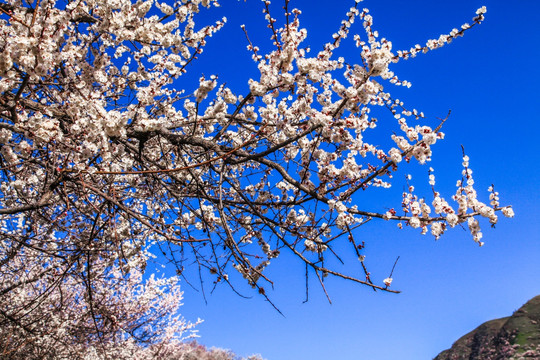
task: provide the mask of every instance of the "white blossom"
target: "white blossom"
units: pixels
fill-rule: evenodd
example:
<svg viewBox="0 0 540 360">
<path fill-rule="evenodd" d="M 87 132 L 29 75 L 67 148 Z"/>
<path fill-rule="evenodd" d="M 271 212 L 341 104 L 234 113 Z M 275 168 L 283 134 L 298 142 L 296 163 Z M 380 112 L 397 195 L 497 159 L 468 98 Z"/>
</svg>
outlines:
<svg viewBox="0 0 540 360">
<path fill-rule="evenodd" d="M 503 215 L 510 218 L 514 217 L 514 212 L 512 208 L 510 207 L 506 207 L 502 209 Z"/>
</svg>

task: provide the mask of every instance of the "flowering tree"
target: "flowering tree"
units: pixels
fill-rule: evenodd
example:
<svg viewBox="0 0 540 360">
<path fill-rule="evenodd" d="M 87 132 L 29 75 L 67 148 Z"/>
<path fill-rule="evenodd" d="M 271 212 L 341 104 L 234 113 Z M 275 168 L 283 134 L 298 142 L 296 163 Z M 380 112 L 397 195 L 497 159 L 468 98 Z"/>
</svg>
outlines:
<svg viewBox="0 0 540 360">
<path fill-rule="evenodd" d="M 491 187 L 488 204 L 478 200 L 467 155 L 463 154 L 463 170 L 451 205 L 435 188 L 434 170 L 430 169 L 431 200 L 417 194 L 411 185 L 393 209 L 363 209 L 354 204 L 355 194 L 377 187 L 389 187 L 394 171 L 412 162 L 429 163 L 433 145 L 445 136 L 441 131 L 445 118 L 434 128 L 424 124 L 424 114 L 393 98 L 383 85 L 411 86 L 391 72 L 390 65 L 443 46 L 484 20 L 485 7 L 477 11 L 472 23 L 405 51 L 393 51 L 391 41 L 379 37 L 368 9 L 360 9 L 358 0 L 347 14 L 332 41 L 313 54 L 301 44 L 308 34 L 300 25 L 300 13 L 285 0 L 283 26 L 278 28 L 268 1 L 262 2 L 274 50 L 263 55 L 246 34 L 246 43 L 261 76 L 248 80 L 250 91 L 242 95 L 220 83 L 215 76 L 201 77 L 192 92 L 186 72 L 213 34 L 224 26 L 226 19 L 210 25 L 196 26 L 194 21 L 202 7 L 218 6 L 217 0 L 186 0 L 169 3 L 123 0 L 37 1 L 32 5 L 16 0 L 0 3 L 0 195 L 0 350 L 3 356 L 17 358 L 164 358 L 192 326 L 176 316 L 180 295 L 176 278 L 142 279 L 149 261 L 156 253 L 164 254 L 182 277 L 186 264 L 194 263 L 217 282 L 234 285 L 231 269 L 238 272 L 266 298 L 265 287 L 273 282 L 263 270 L 284 251 L 292 253 L 322 282 L 322 276 L 332 275 L 388 292 L 392 277 L 379 284 L 372 281 L 364 264 L 363 244 L 354 239 L 354 230 L 373 219 L 393 221 L 439 237 L 449 228 L 466 222 L 475 241 L 482 245 L 478 215 L 497 223 L 497 210 L 511 217 L 512 208 L 499 206 L 498 194 Z M 396 145 L 386 148 L 375 146 L 368 137 L 378 121 L 369 114 L 375 108 L 385 108 L 399 133 L 389 135 Z M 340 258 L 333 245 L 345 240 L 365 271 L 358 277 L 326 265 L 325 258 Z M 333 54 L 346 39 L 355 20 L 361 21 L 366 34 L 352 36 L 360 54 L 346 60 Z"/>
</svg>

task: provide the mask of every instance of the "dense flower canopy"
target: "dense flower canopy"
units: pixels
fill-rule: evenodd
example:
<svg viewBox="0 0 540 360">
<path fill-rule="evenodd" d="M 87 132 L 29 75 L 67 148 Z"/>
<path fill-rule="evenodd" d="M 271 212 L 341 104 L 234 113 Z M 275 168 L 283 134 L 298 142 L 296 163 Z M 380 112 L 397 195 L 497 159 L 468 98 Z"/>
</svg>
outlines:
<svg viewBox="0 0 540 360">
<path fill-rule="evenodd" d="M 34 6 L 15 0 L 0 4 L 0 165 L 1 169 L 0 208 L 0 349 L 35 358 L 90 357 L 163 357 L 192 326 L 176 316 L 180 295 L 176 278 L 142 280 L 146 267 L 156 252 L 168 258 L 182 277 L 185 266 L 194 263 L 215 280 L 235 287 L 230 271 L 238 272 L 266 298 L 265 286 L 272 283 L 263 270 L 285 250 L 301 260 L 319 279 L 330 274 L 390 292 L 391 276 L 379 284 L 373 283 L 364 264 L 363 245 L 355 240 L 353 230 L 373 219 L 395 221 L 439 238 L 448 228 L 466 223 L 474 240 L 482 246 L 479 215 L 495 225 L 498 211 L 513 217 L 511 207 L 501 207 L 494 187 L 489 189 L 489 204 L 478 200 L 468 157 L 463 153 L 463 170 L 450 203 L 435 189 L 435 170 L 428 170 L 432 194 L 418 195 L 411 184 L 393 209 L 363 209 L 354 203 L 354 195 L 374 187 L 390 187 L 394 171 L 412 162 L 429 163 L 434 145 L 443 138 L 443 118 L 435 128 L 426 125 L 424 114 L 390 95 L 386 87 L 411 85 L 392 72 L 391 65 L 445 45 L 484 20 L 485 7 L 478 10 L 472 22 L 408 50 L 393 50 L 391 41 L 379 37 L 368 9 L 361 9 L 356 0 L 332 39 L 317 52 L 303 45 L 308 31 L 300 26 L 301 11 L 284 6 L 285 23 L 279 28 L 269 1 L 262 3 L 274 50 L 264 54 L 250 40 L 246 28 L 246 43 L 261 76 L 246 80 L 250 91 L 242 95 L 213 76 L 202 76 L 195 85 L 184 75 L 214 33 L 225 25 L 226 18 L 213 24 L 195 25 L 195 20 L 204 7 L 219 6 L 216 0 L 188 0 L 167 3 L 125 0 L 37 1 Z M 365 270 L 361 276 L 348 275 L 325 264 L 326 257 L 340 257 L 333 249 L 334 243 L 347 241 Z M 396 133 L 387 135 L 395 144 L 387 149 L 369 136 L 378 123 L 372 112 L 376 108 L 388 109 L 385 120 L 396 123 Z M 349 36 L 359 51 L 346 60 L 333 54 Z M 364 27 L 365 35 L 350 35 L 350 29 L 356 20 Z"/>
</svg>

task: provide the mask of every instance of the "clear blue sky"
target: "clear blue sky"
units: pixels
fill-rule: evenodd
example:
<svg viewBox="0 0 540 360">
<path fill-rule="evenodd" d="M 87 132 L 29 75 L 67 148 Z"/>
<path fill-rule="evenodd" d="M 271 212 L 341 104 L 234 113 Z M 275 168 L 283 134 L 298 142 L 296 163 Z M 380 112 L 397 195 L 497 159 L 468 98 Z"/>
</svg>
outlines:
<svg viewBox="0 0 540 360">
<path fill-rule="evenodd" d="M 285 315 L 281 316 L 260 296 L 243 300 L 226 287 L 217 288 L 205 304 L 202 296 L 185 285 L 183 315 L 192 321 L 199 317 L 206 321 L 199 327 L 202 344 L 233 349 L 239 356 L 260 353 L 268 360 L 325 359 L 407 360 L 430 359 L 460 337 L 486 320 L 509 315 L 527 300 L 540 293 L 540 141 L 540 120 L 538 114 L 540 39 L 540 2 L 536 0 L 505 1 L 499 0 L 410 1 L 388 0 L 370 0 L 360 5 L 371 10 L 375 29 L 394 43 L 394 49 L 407 49 L 471 20 L 477 8 L 486 5 L 488 9 L 485 22 L 444 48 L 399 64 L 393 68 L 399 76 L 412 82 L 412 88 L 399 94 L 408 104 L 421 110 L 429 117 L 443 117 L 452 108 L 452 116 L 445 126 L 446 140 L 435 145 L 433 165 L 443 196 L 450 198 L 461 170 L 461 143 L 465 146 L 482 200 L 487 201 L 487 187 L 494 182 L 503 205 L 512 204 L 517 216 L 513 219 L 502 218 L 495 230 L 483 223 L 485 247 L 479 249 L 466 230 L 455 228 L 437 241 L 412 229 L 398 230 L 393 222 L 374 221 L 358 230 L 356 235 L 366 241 L 367 265 L 379 282 L 387 276 L 397 256 L 401 257 L 395 270 L 393 288 L 403 291 L 398 295 L 379 292 L 336 279 L 326 282 L 333 304 L 329 304 L 315 281 L 310 284 L 310 300 L 305 305 L 304 269 L 301 263 L 283 257 L 268 269 L 277 286 L 269 295 Z M 194 76 L 216 74 L 239 94 L 246 90 L 248 77 L 257 75 L 255 64 L 251 61 L 240 25 L 245 24 L 254 43 L 263 49 L 269 47 L 269 34 L 266 30 L 260 1 L 223 0 L 222 8 L 203 13 L 209 18 L 228 17 L 227 27 L 211 39 L 199 62 L 189 70 Z M 352 0 L 291 0 L 291 7 L 302 8 L 301 24 L 308 29 L 308 42 L 315 51 L 336 31 Z M 357 199 L 359 206 L 376 206 L 379 197 L 387 204 L 399 205 L 401 186 L 386 193 L 376 192 Z M 425 182 L 426 168 L 411 169 L 418 182 Z M 353 51 L 345 55 L 348 62 L 361 61 Z M 357 271 L 358 262 L 348 261 L 345 270 Z M 282 2 L 276 0 L 273 5 L 277 17 Z M 364 34 L 360 23 L 356 23 L 352 31 Z"/>
</svg>

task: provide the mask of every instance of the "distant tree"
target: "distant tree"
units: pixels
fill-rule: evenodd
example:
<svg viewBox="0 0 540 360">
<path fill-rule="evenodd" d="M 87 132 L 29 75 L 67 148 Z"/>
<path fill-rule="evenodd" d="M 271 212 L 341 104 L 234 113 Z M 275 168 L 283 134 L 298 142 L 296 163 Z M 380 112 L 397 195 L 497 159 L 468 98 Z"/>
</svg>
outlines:
<svg viewBox="0 0 540 360">
<path fill-rule="evenodd" d="M 175 351 L 171 352 L 168 357 L 163 360 L 176 360 L 180 359 L 185 360 L 263 360 L 260 355 L 252 355 L 246 358 L 242 358 L 236 355 L 231 351 L 226 349 L 214 348 L 209 349 L 204 346 L 199 344 L 195 341 L 191 341 L 183 344 L 177 347 Z"/>
<path fill-rule="evenodd" d="M 332 274 L 379 290 L 390 291 L 391 276 L 378 285 L 370 279 L 361 250 L 364 245 L 355 239 L 353 230 L 373 219 L 392 220 L 439 237 L 449 228 L 466 222 L 475 241 L 482 245 L 477 215 L 496 223 L 498 210 L 512 217 L 511 207 L 500 207 L 497 194 L 492 188 L 489 205 L 478 200 L 466 155 L 452 206 L 435 188 L 434 172 L 430 169 L 431 201 L 416 194 L 411 184 L 393 209 L 372 210 L 355 205 L 353 197 L 374 187 L 389 187 L 393 172 L 411 162 L 429 163 L 433 145 L 444 137 L 441 120 L 436 128 L 421 124 L 425 115 L 393 98 L 383 85 L 410 86 L 391 71 L 389 65 L 445 45 L 484 19 L 485 8 L 478 9 L 472 23 L 405 51 L 394 51 L 391 43 L 372 29 L 372 16 L 356 2 L 329 43 L 312 53 L 301 44 L 308 32 L 299 26 L 300 12 L 284 1 L 284 25 L 279 28 L 270 13 L 270 1 L 262 2 L 274 50 L 264 54 L 246 37 L 246 42 L 261 76 L 247 80 L 250 91 L 241 95 L 212 76 L 202 77 L 195 86 L 184 74 L 211 37 L 227 20 L 197 28 L 194 21 L 202 7 L 218 6 L 216 0 L 184 0 L 173 3 L 121 0 L 39 1 L 6 0 L 0 6 L 0 357 L 18 359 L 120 359 L 167 358 L 193 326 L 177 315 L 181 297 L 176 278 L 150 277 L 149 261 L 157 254 L 165 256 L 182 277 L 186 266 L 193 263 L 215 281 L 235 286 L 231 271 L 238 271 L 262 296 L 271 281 L 263 269 L 283 252 L 294 254 L 318 278 Z M 378 125 L 370 110 L 384 107 L 397 124 L 393 147 L 375 146 L 369 130 Z M 328 257 L 340 258 L 333 245 L 343 241 L 350 243 L 350 251 L 360 260 L 365 273 L 359 276 L 347 275 L 325 262 Z M 367 35 L 352 37 L 360 53 L 348 59 L 338 58 L 333 53 L 350 34 L 349 29 L 355 20 L 362 22 Z"/>
</svg>

